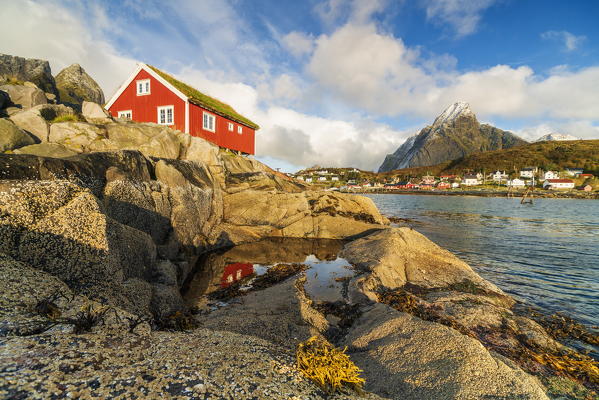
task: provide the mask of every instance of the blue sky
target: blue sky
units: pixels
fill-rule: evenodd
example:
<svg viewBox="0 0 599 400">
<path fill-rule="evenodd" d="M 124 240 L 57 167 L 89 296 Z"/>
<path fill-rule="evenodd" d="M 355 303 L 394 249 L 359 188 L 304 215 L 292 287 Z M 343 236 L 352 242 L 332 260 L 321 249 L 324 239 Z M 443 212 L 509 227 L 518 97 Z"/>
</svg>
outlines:
<svg viewBox="0 0 599 400">
<path fill-rule="evenodd" d="M 257 137 L 258 158 L 286 171 L 316 164 L 327 166 L 353 166 L 373 170 L 408 137 L 426 125 L 454 101 L 467 101 L 480 120 L 514 132 L 529 140 L 556 131 L 584 138 L 599 138 L 599 23 L 599 1 L 447 0 L 329 0 L 325 1 L 251 0 L 172 0 L 79 1 L 73 0 L 23 1 L 0 0 L 4 20 L 0 27 L 0 52 L 50 60 L 54 73 L 72 63 L 80 63 L 102 86 L 108 98 L 140 60 L 160 67 L 198 88 L 233 105 L 237 110 L 262 125 Z"/>
</svg>

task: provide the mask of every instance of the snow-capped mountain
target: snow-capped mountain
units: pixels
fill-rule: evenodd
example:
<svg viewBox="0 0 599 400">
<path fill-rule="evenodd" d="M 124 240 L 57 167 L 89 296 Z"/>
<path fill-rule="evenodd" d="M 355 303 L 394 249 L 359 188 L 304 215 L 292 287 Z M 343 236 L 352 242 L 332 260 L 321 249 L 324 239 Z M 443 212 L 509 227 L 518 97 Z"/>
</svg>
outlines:
<svg viewBox="0 0 599 400">
<path fill-rule="evenodd" d="M 547 141 L 567 141 L 576 140 L 580 140 L 582 139 L 569 134 L 551 133 L 552 134 L 547 134 L 542 136 L 536 140 L 536 142 Z"/>
<path fill-rule="evenodd" d="M 424 128 L 416 135 L 409 138 L 392 154 L 387 155 L 383 163 L 379 168 L 379 172 L 384 172 L 396 169 L 432 165 L 459 158 L 471 153 L 513 147 L 527 142 L 508 131 L 504 131 L 487 124 L 480 124 L 467 103 L 463 102 L 456 102 L 443 111 L 434 121 L 432 125 Z"/>
</svg>

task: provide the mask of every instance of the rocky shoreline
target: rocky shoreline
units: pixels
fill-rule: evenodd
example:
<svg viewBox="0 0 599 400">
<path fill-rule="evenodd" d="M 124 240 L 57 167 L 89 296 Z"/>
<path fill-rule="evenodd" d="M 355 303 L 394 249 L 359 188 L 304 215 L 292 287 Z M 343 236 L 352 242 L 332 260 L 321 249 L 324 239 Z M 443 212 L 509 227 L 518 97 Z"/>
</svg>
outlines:
<svg viewBox="0 0 599 400">
<path fill-rule="evenodd" d="M 559 337 L 530 318 L 514 312 L 514 300 L 447 251 L 411 229 L 391 227 L 368 197 L 312 190 L 252 159 L 228 153 L 204 141 L 161 126 L 114 120 L 93 103 L 82 102 L 81 111 L 59 104 L 28 105 L 8 110 L 0 128 L 11 131 L 0 158 L 0 398 L 143 398 L 168 397 L 182 399 L 317 399 L 321 398 L 458 399 L 488 398 L 507 399 L 594 398 L 598 386 L 597 363 L 560 342 Z M 278 239 L 276 247 L 264 247 L 258 254 L 276 255 L 287 263 L 301 261 L 284 240 L 341 239 L 339 255 L 351 265 L 352 276 L 345 281 L 342 302 L 322 302 L 310 297 L 305 285 L 308 270 L 301 268 L 242 296 L 232 296 L 226 306 L 204 313 L 181 294 L 195 273 L 218 281 L 220 270 L 197 270 L 198 259 L 216 250 L 234 248 L 245 243 L 261 243 L 270 238 Z M 314 336 L 343 347 L 366 379 L 365 394 L 349 390 L 330 395 L 298 372 L 294 357 L 298 344 Z M 591 342 L 598 337 L 593 333 L 581 338 Z M 60 111 L 74 118 L 58 119 Z"/>
</svg>

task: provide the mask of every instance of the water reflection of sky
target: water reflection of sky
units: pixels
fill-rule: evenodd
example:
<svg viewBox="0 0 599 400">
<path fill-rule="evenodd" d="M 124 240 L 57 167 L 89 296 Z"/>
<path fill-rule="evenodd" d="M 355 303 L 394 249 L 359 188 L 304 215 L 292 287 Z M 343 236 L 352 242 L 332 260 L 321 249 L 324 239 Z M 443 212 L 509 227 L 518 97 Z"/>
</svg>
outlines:
<svg viewBox="0 0 599 400">
<path fill-rule="evenodd" d="M 411 219 L 414 228 L 427 236 L 441 246 L 450 250 L 473 266 L 482 275 L 518 298 L 553 311 L 565 311 L 589 324 L 599 325 L 599 202 L 590 200 L 556 199 L 535 199 L 534 205 L 521 205 L 518 198 L 492 198 L 459 196 L 369 195 L 384 214 Z"/>
<path fill-rule="evenodd" d="M 277 240 L 273 239 L 241 245 L 225 251 L 212 253 L 200 260 L 191 279 L 184 290 L 184 295 L 190 304 L 196 304 L 198 300 L 218 289 L 223 289 L 240 282 L 242 283 L 241 290 L 251 289 L 255 277 L 265 274 L 273 266 L 280 264 L 298 263 L 305 264 L 309 267 L 306 271 L 306 281 L 304 287 L 309 296 L 315 301 L 335 301 L 343 299 L 343 278 L 354 275 L 350 265 L 346 260 L 337 256 L 342 247 L 344 242 L 332 240 L 317 240 L 293 239 Z"/>
</svg>

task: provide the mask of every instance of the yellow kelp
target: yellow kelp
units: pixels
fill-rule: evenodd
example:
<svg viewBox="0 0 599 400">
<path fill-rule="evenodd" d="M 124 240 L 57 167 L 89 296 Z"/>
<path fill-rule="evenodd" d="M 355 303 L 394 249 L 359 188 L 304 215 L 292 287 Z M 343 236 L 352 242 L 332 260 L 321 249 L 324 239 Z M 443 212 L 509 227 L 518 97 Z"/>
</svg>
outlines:
<svg viewBox="0 0 599 400">
<path fill-rule="evenodd" d="M 316 383 L 327 393 L 333 393 L 346 387 L 361 393 L 365 380 L 358 375 L 363 371 L 355 365 L 345 353 L 347 347 L 342 350 L 335 348 L 325 340 L 316 336 L 314 336 L 309 339 L 299 344 L 296 353 L 298 369 L 307 377 Z"/>
</svg>

